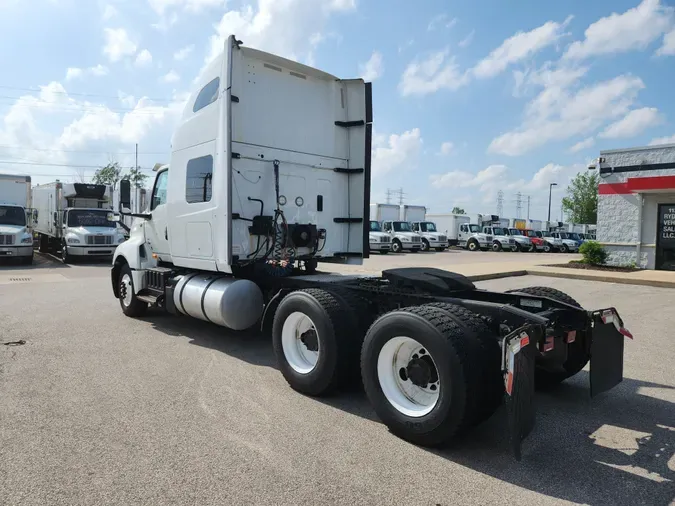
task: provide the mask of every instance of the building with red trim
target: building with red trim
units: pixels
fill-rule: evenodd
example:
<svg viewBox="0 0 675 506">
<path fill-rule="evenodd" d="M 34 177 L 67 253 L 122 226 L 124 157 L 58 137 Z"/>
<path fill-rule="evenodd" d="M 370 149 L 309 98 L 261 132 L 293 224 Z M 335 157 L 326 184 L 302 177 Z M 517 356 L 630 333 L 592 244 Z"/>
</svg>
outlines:
<svg viewBox="0 0 675 506">
<path fill-rule="evenodd" d="M 675 270 L 675 144 L 602 151 L 597 166 L 599 171 L 597 239 L 610 253 L 608 264 L 616 265 L 634 265 L 649 269 Z"/>
</svg>

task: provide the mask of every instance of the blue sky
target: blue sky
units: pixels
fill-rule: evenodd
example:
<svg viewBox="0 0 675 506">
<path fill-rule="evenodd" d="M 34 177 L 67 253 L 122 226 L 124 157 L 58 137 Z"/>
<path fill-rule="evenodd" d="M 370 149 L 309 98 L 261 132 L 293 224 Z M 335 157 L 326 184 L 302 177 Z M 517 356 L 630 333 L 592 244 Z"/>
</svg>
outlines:
<svg viewBox="0 0 675 506">
<path fill-rule="evenodd" d="M 515 217 L 517 193 L 521 192 L 523 218 L 530 195 L 532 219 L 545 219 L 550 181 L 560 185 L 553 198 L 553 216 L 558 218 L 565 185 L 601 150 L 675 141 L 675 104 L 671 92 L 675 76 L 675 5 L 659 0 L 611 0 L 554 2 L 485 0 L 472 2 L 371 0 L 0 0 L 0 162 L 0 171 L 32 174 L 35 181 L 89 179 L 95 168 L 112 159 L 131 167 L 135 143 L 139 143 L 139 165 L 150 169 L 156 162 L 168 162 L 171 133 L 195 78 L 229 33 L 235 33 L 245 44 L 296 59 L 342 77 L 364 76 L 374 82 L 373 200 L 382 202 L 388 189 L 403 188 L 407 203 L 425 205 L 435 212 L 447 212 L 456 204 L 471 212 L 495 213 L 498 190 L 503 192 L 504 216 Z"/>
</svg>

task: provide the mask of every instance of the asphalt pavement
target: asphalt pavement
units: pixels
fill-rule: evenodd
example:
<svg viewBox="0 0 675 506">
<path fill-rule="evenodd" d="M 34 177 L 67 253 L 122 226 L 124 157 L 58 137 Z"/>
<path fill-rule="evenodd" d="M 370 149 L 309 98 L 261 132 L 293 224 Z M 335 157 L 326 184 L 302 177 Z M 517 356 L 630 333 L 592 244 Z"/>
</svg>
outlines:
<svg viewBox="0 0 675 506">
<path fill-rule="evenodd" d="M 478 283 L 479 287 L 502 290 L 534 285 L 553 286 L 569 293 L 588 308 L 615 306 L 636 338 L 626 343 L 625 381 L 610 392 L 590 400 L 585 370 L 555 390 L 537 395 L 537 426 L 523 446 L 523 461 L 515 462 L 509 450 L 502 410 L 445 451 L 429 451 L 395 438 L 376 418 L 362 391 L 349 392 L 321 401 L 292 392 L 276 369 L 269 337 L 253 331 L 233 332 L 195 320 L 153 313 L 138 321 L 124 317 L 112 296 L 107 265 L 48 266 L 31 270 L 0 269 L 0 343 L 26 341 L 25 345 L 0 345 L 0 505 L 181 504 L 291 504 L 406 505 L 523 504 L 664 505 L 675 500 L 675 329 L 671 324 L 675 290 L 527 276 Z"/>
</svg>

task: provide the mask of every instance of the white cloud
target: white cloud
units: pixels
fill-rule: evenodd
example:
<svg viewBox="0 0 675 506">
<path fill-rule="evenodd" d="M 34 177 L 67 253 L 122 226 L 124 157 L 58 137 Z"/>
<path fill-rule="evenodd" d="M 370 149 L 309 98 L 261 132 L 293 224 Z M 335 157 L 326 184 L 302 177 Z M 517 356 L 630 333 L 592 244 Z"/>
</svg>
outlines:
<svg viewBox="0 0 675 506">
<path fill-rule="evenodd" d="M 635 136 L 641 133 L 646 129 L 650 127 L 655 126 L 663 122 L 663 118 L 657 108 L 646 108 L 634 109 L 627 113 L 625 117 L 608 126 L 599 136 L 603 138 L 627 138 Z"/>
<path fill-rule="evenodd" d="M 400 53 L 407 49 L 407 48 L 412 46 L 414 43 L 415 42 L 414 39 L 410 39 L 405 42 L 405 43 L 400 45 L 398 48 L 398 52 Z"/>
<path fill-rule="evenodd" d="M 179 75 L 176 71 L 172 70 L 171 69 L 168 73 L 161 77 L 161 81 L 165 83 L 171 83 L 176 82 L 180 80 L 180 76 Z"/>
<path fill-rule="evenodd" d="M 96 66 L 85 69 L 81 68 L 75 68 L 71 67 L 67 69 L 66 76 L 66 81 L 68 81 L 84 77 L 86 75 L 90 75 L 94 76 L 99 77 L 107 75 L 109 71 L 108 68 L 100 64 Z"/>
<path fill-rule="evenodd" d="M 191 54 L 194 49 L 194 44 L 185 47 L 175 52 L 173 56 L 176 61 L 180 61 L 184 60 Z"/>
<path fill-rule="evenodd" d="M 589 134 L 608 122 L 628 113 L 640 90 L 644 88 L 644 84 L 640 78 L 628 75 L 622 75 L 613 79 L 597 83 L 574 93 L 565 87 L 555 86 L 546 88 L 526 107 L 526 119 L 519 128 L 501 135 L 493 139 L 489 147 L 489 152 L 513 156 L 521 155 L 554 140 L 564 140 L 576 135 Z"/>
<path fill-rule="evenodd" d="M 140 67 L 147 67 L 152 63 L 153 59 L 152 54 L 146 49 L 144 49 L 138 53 L 135 62 L 135 66 Z"/>
<path fill-rule="evenodd" d="M 545 48 L 556 43 L 564 35 L 564 29 L 573 18 L 569 17 L 562 23 L 550 21 L 539 27 L 527 32 L 519 32 L 507 39 L 474 67 L 473 74 L 479 78 L 488 78 L 497 75 L 503 71 L 510 65 L 530 57 Z"/>
<path fill-rule="evenodd" d="M 643 0 L 639 5 L 621 14 L 614 13 L 593 23 L 586 29 L 584 41 L 574 41 L 564 54 L 564 58 L 575 59 L 581 59 L 596 55 L 627 52 L 633 50 L 643 50 L 671 27 L 673 8 L 662 5 L 659 0 Z"/>
<path fill-rule="evenodd" d="M 447 155 L 451 154 L 454 148 L 454 144 L 450 141 L 446 141 L 441 144 L 440 150 L 440 154 L 448 156 Z"/>
<path fill-rule="evenodd" d="M 167 10 L 173 8 L 179 8 L 189 10 L 194 12 L 198 12 L 206 8 L 224 6 L 226 2 L 225 0 L 147 0 L 152 9 L 161 15 Z"/>
<path fill-rule="evenodd" d="M 673 135 L 669 137 L 663 137 L 652 139 L 649 144 L 650 146 L 653 145 L 671 144 L 675 144 L 675 135 Z"/>
<path fill-rule="evenodd" d="M 464 48 L 469 46 L 473 40 L 475 34 L 475 30 L 472 30 L 467 36 L 458 43 L 459 47 L 460 47 Z"/>
<path fill-rule="evenodd" d="M 457 18 L 451 18 L 446 14 L 441 14 L 434 17 L 429 23 L 427 29 L 428 31 L 432 31 L 438 28 L 444 27 L 445 28 L 450 28 L 454 26 L 457 22 Z"/>
<path fill-rule="evenodd" d="M 359 65 L 359 72 L 364 81 L 368 82 L 373 81 L 382 76 L 384 69 L 383 58 L 381 53 L 377 51 L 374 51 L 369 59 L 366 63 Z"/>
<path fill-rule="evenodd" d="M 491 165 L 486 168 L 474 174 L 466 171 L 451 171 L 441 175 L 430 175 L 430 181 L 435 188 L 459 188 L 482 187 L 494 184 L 505 175 L 507 171 L 507 167 L 503 165 Z"/>
<path fill-rule="evenodd" d="M 156 30 L 162 32 L 166 32 L 173 26 L 177 23 L 178 19 L 178 14 L 175 12 L 173 12 L 169 15 L 162 15 L 158 21 L 158 22 L 151 24 L 151 27 Z"/>
<path fill-rule="evenodd" d="M 83 69 L 79 68 L 72 68 L 72 67 L 67 69 L 66 78 L 67 81 L 75 79 L 80 77 L 84 74 Z"/>
<path fill-rule="evenodd" d="M 662 46 L 657 50 L 656 54 L 660 56 L 675 55 L 675 29 L 672 29 L 671 31 L 664 35 L 663 42 Z"/>
<path fill-rule="evenodd" d="M 406 67 L 399 85 L 399 90 L 403 96 L 414 95 L 423 95 L 435 92 L 442 89 L 455 90 L 467 84 L 469 76 L 465 73 L 461 73 L 454 57 L 449 56 L 448 51 L 441 51 L 429 55 L 426 59 L 413 61 Z"/>
<path fill-rule="evenodd" d="M 117 15 L 118 13 L 117 9 L 112 5 L 110 4 L 106 4 L 103 10 L 102 17 L 105 21 L 109 20 Z"/>
<path fill-rule="evenodd" d="M 336 13 L 349 12 L 355 9 L 355 0 L 256 0 L 253 5 L 248 5 L 225 12 L 216 26 L 216 33 L 210 39 L 210 49 L 205 60 L 205 66 L 223 51 L 224 41 L 227 36 L 234 34 L 247 45 L 264 51 L 268 51 L 296 61 L 307 61 L 312 57 L 317 41 L 322 40 L 325 27 L 331 16 Z M 320 34 L 319 39 L 313 36 Z M 315 43 L 309 42 L 312 37 Z"/>
<path fill-rule="evenodd" d="M 594 137 L 589 137 L 575 144 L 569 148 L 569 153 L 576 153 L 594 146 L 595 142 Z"/>
<path fill-rule="evenodd" d="M 113 29 L 109 28 L 104 29 L 105 44 L 102 52 L 108 57 L 111 62 L 117 62 L 125 56 L 131 55 L 136 52 L 137 46 L 130 38 L 127 32 L 124 28 Z"/>
<path fill-rule="evenodd" d="M 376 134 L 373 138 L 372 161 L 372 169 L 374 177 L 381 176 L 393 171 L 404 170 L 413 168 L 417 165 L 419 153 L 421 151 L 422 141 L 421 133 L 418 127 L 400 134 L 392 134 L 388 137 Z"/>
</svg>

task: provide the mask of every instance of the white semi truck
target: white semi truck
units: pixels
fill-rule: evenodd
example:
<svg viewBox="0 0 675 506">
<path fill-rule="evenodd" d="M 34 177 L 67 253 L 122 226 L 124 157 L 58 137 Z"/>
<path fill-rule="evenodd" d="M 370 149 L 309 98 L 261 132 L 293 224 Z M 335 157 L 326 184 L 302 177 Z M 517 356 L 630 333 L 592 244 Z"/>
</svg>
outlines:
<svg viewBox="0 0 675 506">
<path fill-rule="evenodd" d="M 31 176 L 20 175 L 0 174 L 0 258 L 16 258 L 23 263 L 29 265 L 33 263 L 33 238 L 30 219 L 31 193 Z"/>
<path fill-rule="evenodd" d="M 445 250 L 449 246 L 448 241 L 448 235 L 438 230 L 436 223 L 427 219 L 425 206 L 401 205 L 401 220 L 409 222 L 413 231 L 419 234 L 422 239 L 422 251 L 429 251 L 433 249 L 440 252 Z"/>
<path fill-rule="evenodd" d="M 40 252 L 51 253 L 60 253 L 63 263 L 71 263 L 75 258 L 96 257 L 112 257 L 117 245 L 124 241 L 124 236 L 119 230 L 113 215 L 110 197 L 110 187 L 106 185 L 75 183 L 63 183 L 58 181 L 33 187 L 34 227 L 38 235 L 38 244 Z"/>
<path fill-rule="evenodd" d="M 420 235 L 412 231 L 411 224 L 400 219 L 400 210 L 398 205 L 390 204 L 370 204 L 370 219 L 379 222 L 384 233 L 390 234 L 392 240 L 391 247 L 391 251 L 395 253 L 399 253 L 404 251 L 417 252 L 422 249 L 422 239 Z"/>
<path fill-rule="evenodd" d="M 157 171 L 148 213 L 137 214 L 128 240 L 116 249 L 111 272 L 112 290 L 126 316 L 139 317 L 152 307 L 241 331 L 257 324 L 270 335 L 279 370 L 291 387 L 310 396 L 322 396 L 359 381 L 376 413 L 395 435 L 425 446 L 440 445 L 492 415 L 503 400 L 515 457 L 519 458 L 521 443 L 535 423 L 535 381 L 560 382 L 580 371 L 589 361 L 592 396 L 616 386 L 622 379 L 624 336 L 630 336 L 615 309 L 585 311 L 568 295 L 547 287 L 529 287 L 505 294 L 478 289 L 464 276 L 432 268 L 389 269 L 380 276 L 348 276 L 314 272 L 317 262 L 361 264 L 367 256 L 372 122 L 371 87 L 360 79 L 340 79 L 307 66 L 243 46 L 234 36 L 229 36 L 223 53 L 206 68 L 175 132 L 169 169 Z M 121 209 L 129 208 L 129 182 L 120 183 Z"/>
</svg>

